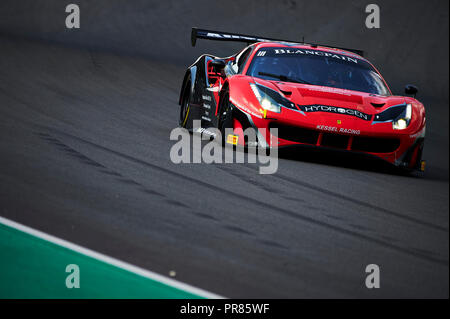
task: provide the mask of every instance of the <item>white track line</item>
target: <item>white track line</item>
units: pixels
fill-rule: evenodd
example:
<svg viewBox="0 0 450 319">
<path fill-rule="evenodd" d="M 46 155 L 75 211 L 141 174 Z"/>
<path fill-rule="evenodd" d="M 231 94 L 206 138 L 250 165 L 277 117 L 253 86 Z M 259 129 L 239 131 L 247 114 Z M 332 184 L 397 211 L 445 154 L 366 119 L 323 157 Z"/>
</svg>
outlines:
<svg viewBox="0 0 450 319">
<path fill-rule="evenodd" d="M 44 240 L 71 250 L 114 266 L 164 284 L 196 295 L 202 297 L 212 299 L 222 299 L 225 298 L 207 291 L 181 282 L 164 276 L 114 258 L 91 250 L 40 231 L 26 226 L 0 216 L 0 223 Z"/>
</svg>

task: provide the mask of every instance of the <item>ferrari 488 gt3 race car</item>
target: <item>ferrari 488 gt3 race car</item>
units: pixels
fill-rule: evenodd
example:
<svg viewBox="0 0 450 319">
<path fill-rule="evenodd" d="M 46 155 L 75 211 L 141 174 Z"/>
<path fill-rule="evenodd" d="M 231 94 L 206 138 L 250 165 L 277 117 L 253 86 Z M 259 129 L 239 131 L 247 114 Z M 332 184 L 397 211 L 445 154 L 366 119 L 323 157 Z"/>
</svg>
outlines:
<svg viewBox="0 0 450 319">
<path fill-rule="evenodd" d="M 232 134 L 224 137 L 224 142 L 246 147 L 248 142 L 242 132 L 248 128 L 254 128 L 258 147 L 269 148 L 302 145 L 345 150 L 351 152 L 360 152 L 376 156 L 396 166 L 412 170 L 424 170 L 422 158 L 426 123 L 424 106 L 415 97 L 418 89 L 410 84 L 405 87 L 405 96 L 394 96 L 377 69 L 364 57 L 362 51 L 272 39 L 193 28 L 191 38 L 193 47 L 198 38 L 214 40 L 247 42 L 248 46 L 236 54 L 225 58 L 206 54 L 199 57 L 188 69 L 183 80 L 180 96 L 180 125 L 192 131 L 206 133 L 211 126 L 225 133 L 225 128 L 233 128 Z M 269 131 L 273 128 L 278 129 L 276 146 L 272 141 Z M 194 120 L 200 121 L 201 126 L 196 129 L 193 125 Z"/>
</svg>

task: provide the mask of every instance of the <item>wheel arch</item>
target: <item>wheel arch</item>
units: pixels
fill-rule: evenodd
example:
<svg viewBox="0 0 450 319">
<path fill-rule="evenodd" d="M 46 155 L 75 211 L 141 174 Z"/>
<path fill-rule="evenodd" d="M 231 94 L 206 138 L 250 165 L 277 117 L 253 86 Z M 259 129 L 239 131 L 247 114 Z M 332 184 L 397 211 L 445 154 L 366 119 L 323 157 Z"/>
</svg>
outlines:
<svg viewBox="0 0 450 319">
<path fill-rule="evenodd" d="M 190 77 L 190 94 L 192 95 L 194 91 L 195 82 L 197 73 L 197 66 L 194 65 L 187 69 L 184 76 L 180 92 L 178 104 L 181 105 L 184 97 L 185 91 L 189 82 L 189 75 Z"/>
</svg>

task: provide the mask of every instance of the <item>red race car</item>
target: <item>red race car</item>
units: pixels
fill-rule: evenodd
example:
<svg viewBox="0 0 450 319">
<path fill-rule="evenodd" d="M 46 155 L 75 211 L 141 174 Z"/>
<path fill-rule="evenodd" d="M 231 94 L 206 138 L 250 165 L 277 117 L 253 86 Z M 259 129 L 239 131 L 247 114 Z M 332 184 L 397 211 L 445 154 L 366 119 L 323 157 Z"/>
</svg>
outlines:
<svg viewBox="0 0 450 319">
<path fill-rule="evenodd" d="M 226 143 L 243 146 L 251 146 L 243 132 L 248 128 L 255 130 L 257 146 L 267 148 L 305 145 L 364 153 L 376 156 L 396 166 L 412 170 L 424 170 L 425 163 L 422 159 L 426 122 L 424 105 L 415 98 L 417 87 L 408 84 L 405 89 L 406 96 L 394 96 L 385 81 L 375 67 L 363 57 L 363 51 L 272 39 L 193 28 L 191 39 L 193 47 L 198 38 L 214 40 L 247 42 L 248 46 L 233 56 L 222 58 L 206 54 L 199 57 L 188 69 L 183 80 L 180 97 L 180 125 L 194 132 L 216 135 L 210 128 L 217 128 L 224 134 L 226 128 L 233 128 L 232 134 L 223 137 Z M 269 131 L 274 128 L 278 130 L 275 144 Z M 193 126 L 194 119 L 202 124 L 198 127 Z"/>
</svg>

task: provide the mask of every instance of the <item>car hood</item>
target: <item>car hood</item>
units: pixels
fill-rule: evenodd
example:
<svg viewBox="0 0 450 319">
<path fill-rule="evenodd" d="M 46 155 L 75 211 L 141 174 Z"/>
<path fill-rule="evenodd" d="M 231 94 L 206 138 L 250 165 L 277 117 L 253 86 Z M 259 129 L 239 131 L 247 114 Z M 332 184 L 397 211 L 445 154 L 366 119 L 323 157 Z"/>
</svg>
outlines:
<svg viewBox="0 0 450 319">
<path fill-rule="evenodd" d="M 255 82 L 271 88 L 277 91 L 293 103 L 303 106 L 314 105 L 319 105 L 332 106 L 356 110 L 368 114 L 375 114 L 380 112 L 391 106 L 405 103 L 405 98 L 400 96 L 382 96 L 369 93 L 329 87 L 293 83 L 263 80 L 259 78 L 254 78 Z"/>
</svg>

